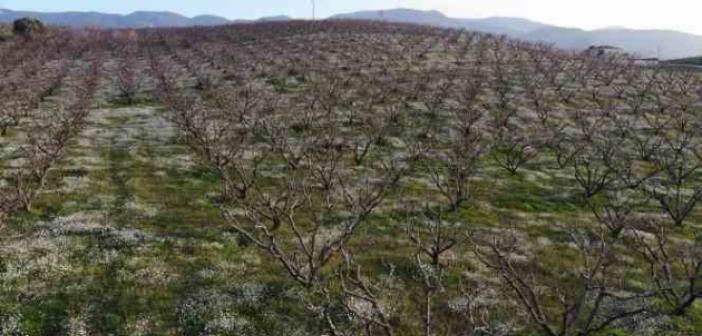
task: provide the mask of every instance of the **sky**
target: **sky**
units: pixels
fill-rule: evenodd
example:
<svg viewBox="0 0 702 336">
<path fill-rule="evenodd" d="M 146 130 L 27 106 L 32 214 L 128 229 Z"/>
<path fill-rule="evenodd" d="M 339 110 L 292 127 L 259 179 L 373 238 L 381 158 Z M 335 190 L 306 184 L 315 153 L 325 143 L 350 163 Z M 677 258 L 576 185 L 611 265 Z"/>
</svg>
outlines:
<svg viewBox="0 0 702 336">
<path fill-rule="evenodd" d="M 316 0 L 317 17 L 327 17 L 335 14 L 363 10 L 395 8 L 399 7 L 441 11 L 450 17 L 474 18 L 478 17 L 501 16 L 521 17 L 555 25 L 591 29 L 615 26 L 642 29 L 673 29 L 702 35 L 702 21 L 699 16 L 702 11 L 702 1 L 698 0 L 501 0 Z M 311 18 L 311 0 L 0 0 L 0 8 L 19 10 L 58 11 L 96 11 L 125 14 L 138 10 L 164 10 L 176 12 L 189 16 L 208 14 L 223 16 L 232 19 L 255 19 L 263 16 L 288 15 L 297 18 Z"/>
</svg>

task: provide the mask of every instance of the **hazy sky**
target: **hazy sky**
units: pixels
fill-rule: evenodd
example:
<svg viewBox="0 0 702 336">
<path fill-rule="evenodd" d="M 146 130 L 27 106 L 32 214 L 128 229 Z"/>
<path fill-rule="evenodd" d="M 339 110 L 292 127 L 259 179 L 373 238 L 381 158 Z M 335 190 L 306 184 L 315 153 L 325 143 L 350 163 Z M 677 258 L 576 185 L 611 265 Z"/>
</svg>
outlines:
<svg viewBox="0 0 702 336">
<path fill-rule="evenodd" d="M 633 28 L 650 28 L 673 29 L 702 34 L 702 1 L 698 0 L 488 0 L 316 0 L 318 17 L 324 17 L 338 13 L 367 9 L 385 9 L 399 7 L 405 7 L 423 9 L 437 9 L 452 17 L 514 16 L 527 18 L 557 25 L 590 29 L 613 26 L 623 26 Z M 137 10 L 168 10 L 191 16 L 199 14 L 213 14 L 233 18 L 255 18 L 272 15 L 284 14 L 300 18 L 311 17 L 311 0 L 0 0 L 0 7 L 14 9 L 49 11 L 79 10 L 83 11 L 90 10 L 117 13 L 127 13 Z"/>
</svg>

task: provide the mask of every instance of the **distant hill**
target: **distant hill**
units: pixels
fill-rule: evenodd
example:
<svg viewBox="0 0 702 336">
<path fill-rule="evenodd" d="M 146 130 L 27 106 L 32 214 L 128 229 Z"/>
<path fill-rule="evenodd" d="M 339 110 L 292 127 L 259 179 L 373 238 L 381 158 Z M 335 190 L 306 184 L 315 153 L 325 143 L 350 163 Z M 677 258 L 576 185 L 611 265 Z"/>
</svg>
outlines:
<svg viewBox="0 0 702 336">
<path fill-rule="evenodd" d="M 672 59 L 689 57 L 702 55 L 702 36 L 685 33 L 677 31 L 665 30 L 641 30 L 619 29 L 604 29 L 602 30 L 595 30 L 591 32 L 598 44 L 606 44 L 615 45 L 626 50 L 630 50 L 645 56 L 655 57 L 659 54 L 661 59 Z"/>
<path fill-rule="evenodd" d="M 190 18 L 176 13 L 168 12 L 139 11 L 126 15 L 101 13 L 97 12 L 65 12 L 49 13 L 26 11 L 16 11 L 4 9 L 0 9 L 0 23 L 8 23 L 22 17 L 29 16 L 37 18 L 51 25 L 74 26 L 92 26 L 106 28 L 132 28 L 165 27 L 206 26 L 212 26 L 236 23 L 254 22 L 250 20 L 230 20 L 226 18 L 212 15 L 201 15 Z M 260 19 L 267 21 L 278 21 L 289 20 L 292 18 L 285 16 L 277 16 Z"/>
<path fill-rule="evenodd" d="M 94 26 L 108 28 L 128 28 L 161 27 L 206 26 L 220 25 L 230 23 L 228 19 L 222 17 L 207 15 L 199 16 L 191 18 L 175 13 L 169 12 L 155 12 L 139 11 L 127 15 L 109 14 L 94 12 L 66 12 L 48 13 L 25 11 L 15 11 L 4 9 L 0 9 L 0 22 L 11 22 L 18 18 L 29 16 L 37 18 L 49 24 L 55 25 L 72 26 Z"/>
<path fill-rule="evenodd" d="M 547 27 L 547 25 L 525 19 L 515 18 L 496 17 L 483 19 L 465 19 L 451 18 L 438 11 L 422 11 L 402 8 L 382 11 L 366 11 L 344 14 L 340 14 L 330 17 L 334 19 L 369 20 L 410 23 L 428 25 L 450 28 L 460 28 L 483 32 L 510 35 L 512 36 L 530 32 L 542 28 Z"/>
<path fill-rule="evenodd" d="M 222 25 L 229 24 L 231 21 L 225 18 L 217 16 L 211 15 L 200 15 L 191 18 L 190 20 L 192 24 L 200 26 L 209 26 Z"/>
<path fill-rule="evenodd" d="M 550 27 L 531 32 L 519 37 L 526 40 L 547 42 L 566 49 L 582 49 L 592 45 L 612 45 L 643 57 L 658 57 L 662 59 L 673 59 L 690 57 L 702 54 L 702 36 L 675 31 L 663 30 L 636 30 L 619 28 L 594 30 L 590 31 L 557 27 Z"/>
<path fill-rule="evenodd" d="M 573 28 L 564 28 L 553 26 L 546 27 L 522 34 L 518 37 L 524 40 L 536 42 L 544 42 L 553 44 L 561 48 L 575 50 L 584 49 L 593 45 L 601 45 L 604 43 L 597 43 L 587 31 Z"/>
<path fill-rule="evenodd" d="M 287 21 L 292 20 L 292 18 L 288 16 L 282 15 L 278 15 L 280 16 L 275 16 L 263 17 L 259 19 L 258 20 L 258 21 L 265 22 L 272 22 Z"/>
<path fill-rule="evenodd" d="M 583 50 L 592 45 L 612 45 L 643 57 L 659 57 L 663 59 L 678 59 L 702 55 L 702 36 L 667 30 L 635 30 L 617 27 L 589 31 L 555 26 L 520 18 L 502 17 L 494 17 L 477 19 L 451 18 L 438 11 L 428 11 L 400 8 L 380 11 L 363 11 L 332 16 L 331 19 L 371 20 L 410 23 L 464 29 L 508 36 L 519 39 L 549 43 L 561 48 L 573 50 Z M 70 12 L 48 13 L 0 9 L 0 23 L 9 23 L 20 17 L 31 16 L 53 25 L 76 26 L 94 26 L 108 28 L 177 27 L 190 26 L 211 26 L 238 23 L 256 22 L 249 20 L 232 20 L 222 17 L 210 15 L 203 15 L 190 18 L 176 13 L 139 11 L 127 15 L 109 14 L 94 12 Z M 293 19 L 287 16 L 269 16 L 257 21 L 284 21 Z"/>
<path fill-rule="evenodd" d="M 689 65 L 693 66 L 702 67 L 702 56 L 698 56 L 700 57 L 693 57 L 680 59 L 676 59 L 668 61 L 668 63 L 678 65 Z"/>
<path fill-rule="evenodd" d="M 663 30 L 636 30 L 617 27 L 590 31 L 579 29 L 560 27 L 518 18 L 495 17 L 480 19 L 469 19 L 451 18 L 437 11 L 424 11 L 402 8 L 382 11 L 365 11 L 335 15 L 331 19 L 379 20 L 430 25 L 451 28 L 460 28 L 496 34 L 503 34 L 514 38 L 549 43 L 564 49 L 581 50 L 593 45 L 612 45 L 643 57 L 659 57 L 663 59 L 672 59 L 696 56 L 702 54 L 702 36 L 675 31 Z"/>
</svg>

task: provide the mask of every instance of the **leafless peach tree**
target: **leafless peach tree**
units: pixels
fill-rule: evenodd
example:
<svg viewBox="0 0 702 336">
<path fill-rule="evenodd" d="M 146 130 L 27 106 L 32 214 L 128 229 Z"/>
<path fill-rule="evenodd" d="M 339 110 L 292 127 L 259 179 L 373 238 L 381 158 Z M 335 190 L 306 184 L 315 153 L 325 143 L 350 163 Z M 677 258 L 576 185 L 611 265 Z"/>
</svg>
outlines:
<svg viewBox="0 0 702 336">
<path fill-rule="evenodd" d="M 482 91 L 482 77 L 479 71 L 472 71 L 467 74 L 468 79 L 462 82 L 454 97 L 454 101 L 444 103 L 456 122 L 450 130 L 450 134 L 441 134 L 442 128 L 434 128 L 429 132 L 428 146 L 420 144 L 416 147 L 421 152 L 414 154 L 420 156 L 420 164 L 428 173 L 433 184 L 446 199 L 449 210 L 454 210 L 461 206 L 469 197 L 469 180 L 477 173 L 480 166 L 482 157 L 489 151 L 489 140 L 485 133 L 486 129 L 485 113 L 480 106 L 480 95 Z M 444 105 L 443 98 L 436 98 L 442 101 Z"/>
<path fill-rule="evenodd" d="M 617 251 L 616 243 L 621 238 L 608 235 L 606 231 L 588 231 L 572 230 L 570 234 L 573 247 L 562 247 L 558 251 L 572 253 L 576 263 L 567 270 L 549 269 L 547 265 L 539 265 L 537 255 L 530 256 L 524 242 L 520 242 L 516 235 L 487 236 L 476 242 L 475 252 L 480 261 L 502 279 L 507 295 L 516 299 L 530 322 L 545 335 L 593 335 L 623 320 L 652 313 L 654 309 L 648 301 L 654 294 L 646 292 L 629 294 L 620 278 L 621 265 L 616 255 Z"/>
<path fill-rule="evenodd" d="M 33 112 L 29 122 L 28 141 L 18 149 L 18 155 L 25 159 L 22 167 L 17 168 L 12 177 L 13 183 L 2 191 L 3 206 L 0 210 L 0 217 L 4 218 L 12 212 L 20 210 L 30 211 L 32 203 L 38 192 L 45 187 L 51 168 L 61 157 L 64 148 L 71 136 L 75 134 L 82 126 L 84 119 L 92 105 L 92 99 L 97 89 L 100 73 L 101 62 L 98 57 L 91 65 L 71 75 L 72 84 L 63 80 L 60 85 L 64 88 L 65 92 L 60 94 L 60 101 L 57 105 L 36 106 L 37 110 Z M 61 74 L 60 78 L 67 77 Z"/>
<path fill-rule="evenodd" d="M 131 43 L 125 46 L 121 52 L 121 56 L 117 62 L 117 67 L 115 77 L 115 82 L 121 96 L 128 104 L 133 104 L 143 85 L 143 76 L 140 64 L 138 45 Z"/>
<path fill-rule="evenodd" d="M 505 320 L 530 323 L 519 330 L 550 335 L 592 335 L 625 326 L 634 319 L 685 314 L 699 297 L 697 245 L 692 233 L 700 198 L 700 78 L 688 72 L 638 68 L 625 56 L 591 57 L 500 37 L 423 27 L 355 22 L 323 22 L 312 27 L 300 22 L 142 33 L 158 47 L 143 42 L 162 97 L 192 150 L 221 177 L 223 213 L 245 243 L 257 248 L 277 263 L 285 275 L 308 293 L 305 304 L 333 335 L 470 334 L 490 319 L 476 298 L 481 290 L 496 293 Z M 482 203 L 492 195 L 474 193 L 473 184 L 492 182 L 509 190 L 512 183 L 528 183 L 544 174 L 553 182 L 542 190 L 560 196 L 578 211 L 571 226 L 547 228 L 562 240 L 539 246 L 525 236 L 528 229 L 474 234 L 469 245 L 458 244 L 453 226 L 448 234 L 448 222 L 456 220 L 458 226 L 481 225 L 459 217 L 472 210 L 467 203 Z M 403 250 L 394 254 L 411 273 L 383 261 L 389 271 L 380 275 L 366 261 L 383 258 L 379 248 L 368 249 L 355 237 L 379 209 L 391 219 L 398 204 L 408 204 L 420 197 L 432 210 L 445 209 L 442 214 L 414 217 Z M 447 306 L 454 297 L 469 298 L 462 313 L 469 322 L 459 327 Z M 471 248 L 476 250 L 457 268 L 448 267 L 446 260 Z M 644 265 L 649 271 L 638 287 L 626 278 Z M 462 277 L 470 263 L 474 279 Z M 505 180 L 489 168 L 509 173 Z M 411 183 L 401 183 L 407 174 Z"/>
</svg>

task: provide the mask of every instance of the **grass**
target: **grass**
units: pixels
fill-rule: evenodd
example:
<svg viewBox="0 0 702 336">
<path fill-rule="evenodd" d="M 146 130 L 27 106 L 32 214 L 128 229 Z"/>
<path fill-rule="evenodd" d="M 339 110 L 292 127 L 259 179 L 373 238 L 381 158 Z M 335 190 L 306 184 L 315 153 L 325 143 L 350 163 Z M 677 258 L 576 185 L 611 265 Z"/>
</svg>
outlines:
<svg viewBox="0 0 702 336">
<path fill-rule="evenodd" d="M 227 228 L 213 199 L 218 190 L 219 178 L 214 172 L 197 164 L 187 148 L 178 142 L 174 135 L 154 135 L 146 130 L 151 120 L 159 117 L 156 111 L 140 107 L 129 113 L 134 108 L 118 109 L 116 115 L 93 115 L 92 126 L 102 128 L 106 132 L 86 146 L 74 141 L 67 156 L 53 172 L 50 190 L 41 194 L 32 213 L 18 215 L 11 220 L 12 231 L 25 233 L 16 243 L 17 248 L 4 254 L 5 271 L 29 260 L 59 258 L 55 265 L 39 264 L 28 267 L 0 290 L 0 296 L 27 298 L 6 300 L 0 306 L 0 316 L 16 317 L 22 330 L 31 335 L 58 335 L 76 333 L 69 328 L 83 329 L 90 334 L 111 335 L 134 335 L 144 333 L 155 335 L 200 335 L 205 328 L 215 328 L 216 323 L 234 325 L 243 333 L 260 332 L 279 334 L 301 319 L 302 313 L 288 284 L 280 281 L 275 265 L 263 265 L 249 253 L 243 253 L 234 236 L 226 233 Z M 74 159 L 91 156 L 98 160 L 93 166 L 75 167 Z M 86 180 L 79 185 L 65 185 L 71 178 Z M 252 295 L 246 284 L 261 286 Z"/>
<path fill-rule="evenodd" d="M 82 134 L 68 147 L 65 158 L 52 173 L 49 190 L 41 194 L 32 212 L 11 217 L 9 246 L 3 247 L 0 273 L 5 279 L 0 291 L 0 318 L 16 320 L 29 335 L 93 334 L 104 335 L 200 335 L 206 330 L 226 330 L 231 334 L 281 335 L 317 328 L 300 303 L 301 295 L 283 274 L 278 264 L 241 240 L 222 217 L 217 203 L 220 181 L 216 172 L 201 165 L 151 100 L 130 107 L 114 101 L 90 115 L 89 131 Z M 486 160 L 480 173 L 470 181 L 470 199 L 458 209 L 443 213 L 444 221 L 455 224 L 454 238 L 466 242 L 465 232 L 480 229 L 508 230 L 518 227 L 543 262 L 542 272 L 576 268 L 579 256 L 567 243 L 569 235 L 561 226 L 565 223 L 587 223 L 591 215 L 576 191 L 572 177 L 551 172 L 552 158 L 544 155 L 512 175 Z M 409 258 L 417 248 L 406 238 L 407 224 L 428 208 L 434 211 L 443 198 L 420 168 L 394 191 L 379 210 L 371 214 L 351 243 L 351 251 L 374 251 L 357 259 L 373 277 L 386 274 L 390 265 L 408 284 L 406 290 L 419 290 L 410 283 L 417 278 L 418 268 Z M 456 247 L 455 273 L 447 282 L 459 283 L 458 270 L 484 275 L 470 256 L 470 247 Z M 264 169 L 277 172 L 261 178 L 266 183 L 275 184 L 282 161 L 264 162 Z M 273 80 L 270 84 L 283 94 L 299 89 L 294 83 Z M 392 152 L 388 146 L 378 145 L 366 160 L 375 160 Z M 696 315 L 688 321 L 680 321 L 682 331 L 701 324 Z M 401 302 L 400 309 L 411 310 L 412 302 Z M 632 272 L 625 277 L 634 280 L 644 275 Z M 324 271 L 330 276 L 338 260 Z M 699 221 L 699 211 L 690 221 Z"/>
</svg>

